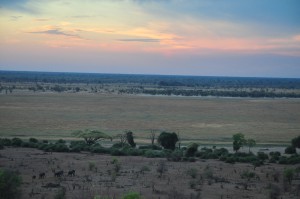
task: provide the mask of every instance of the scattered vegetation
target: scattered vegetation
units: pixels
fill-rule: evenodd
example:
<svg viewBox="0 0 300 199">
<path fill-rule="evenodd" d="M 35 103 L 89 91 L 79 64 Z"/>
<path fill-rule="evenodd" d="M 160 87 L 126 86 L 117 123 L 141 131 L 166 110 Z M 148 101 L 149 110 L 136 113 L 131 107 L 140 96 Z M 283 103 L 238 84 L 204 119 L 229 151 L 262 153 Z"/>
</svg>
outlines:
<svg viewBox="0 0 300 199">
<path fill-rule="evenodd" d="M 19 198 L 20 194 L 21 194 L 20 189 L 19 189 L 22 182 L 22 180 L 18 173 L 13 171 L 4 169 L 0 169 L 0 198 L 3 199 L 12 199 Z"/>
</svg>

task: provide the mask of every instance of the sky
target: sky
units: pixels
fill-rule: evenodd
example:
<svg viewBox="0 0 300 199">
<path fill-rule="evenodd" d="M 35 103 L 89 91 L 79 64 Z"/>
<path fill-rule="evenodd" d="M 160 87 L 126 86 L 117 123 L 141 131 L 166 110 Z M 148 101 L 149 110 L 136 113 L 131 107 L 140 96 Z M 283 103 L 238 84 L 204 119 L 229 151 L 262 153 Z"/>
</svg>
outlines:
<svg viewBox="0 0 300 199">
<path fill-rule="evenodd" d="M 157 74 L 215 76 L 282 77 L 300 78 L 300 0 L 294 0 L 148 0 L 4 0 L 0 0 L 0 70 L 43 71 L 72 72 L 119 73 L 132 74 Z"/>
</svg>

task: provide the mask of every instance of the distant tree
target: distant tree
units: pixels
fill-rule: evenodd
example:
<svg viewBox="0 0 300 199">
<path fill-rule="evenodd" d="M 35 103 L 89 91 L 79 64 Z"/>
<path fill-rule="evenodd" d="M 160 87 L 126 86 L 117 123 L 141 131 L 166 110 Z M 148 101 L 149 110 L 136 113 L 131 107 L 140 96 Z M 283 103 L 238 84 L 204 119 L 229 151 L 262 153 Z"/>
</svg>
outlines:
<svg viewBox="0 0 300 199">
<path fill-rule="evenodd" d="M 294 137 L 296 138 L 292 139 L 291 143 L 292 141 L 292 146 L 294 146 L 296 148 L 300 148 L 300 136 L 297 136 L 299 137 Z"/>
<path fill-rule="evenodd" d="M 126 136 L 127 142 L 131 147 L 135 148 L 136 144 L 134 141 L 133 132 L 129 131 L 127 131 L 125 132 Z"/>
<path fill-rule="evenodd" d="M 178 138 L 178 149 L 182 148 L 181 147 L 181 142 L 182 140 L 179 132 L 177 136 Z"/>
<path fill-rule="evenodd" d="M 95 143 L 100 140 L 108 139 L 112 140 L 112 137 L 102 132 L 96 130 L 92 130 L 86 129 L 84 130 L 80 130 L 73 133 L 76 137 L 83 138 L 88 145 L 91 145 Z"/>
<path fill-rule="evenodd" d="M 151 142 L 152 147 L 153 146 L 155 141 L 156 135 L 155 130 L 151 129 L 150 132 L 150 137 L 149 135 Z"/>
<path fill-rule="evenodd" d="M 174 150 L 175 148 L 176 143 L 178 140 L 177 134 L 173 132 L 173 133 L 166 132 L 162 132 L 159 136 L 157 140 L 159 144 L 165 148 L 165 149 L 169 149 Z"/>
<path fill-rule="evenodd" d="M 248 139 L 246 142 L 246 144 L 249 148 L 249 154 L 250 152 L 250 148 L 254 147 L 256 145 L 256 141 L 253 139 Z"/>
<path fill-rule="evenodd" d="M 127 141 L 127 138 L 126 133 L 122 133 L 117 135 L 116 134 L 115 138 L 119 139 L 119 145 L 118 143 L 119 147 L 121 144 L 121 147 L 125 146 Z"/>
<path fill-rule="evenodd" d="M 242 146 L 243 148 L 243 146 L 246 142 L 244 135 L 245 134 L 239 133 L 235 134 L 233 136 L 233 150 L 237 152 Z"/>
</svg>

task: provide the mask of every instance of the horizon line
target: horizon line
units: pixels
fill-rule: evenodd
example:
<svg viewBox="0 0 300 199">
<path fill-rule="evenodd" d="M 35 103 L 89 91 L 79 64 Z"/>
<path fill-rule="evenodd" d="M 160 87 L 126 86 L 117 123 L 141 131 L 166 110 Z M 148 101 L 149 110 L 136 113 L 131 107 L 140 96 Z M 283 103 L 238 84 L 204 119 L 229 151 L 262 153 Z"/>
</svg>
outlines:
<svg viewBox="0 0 300 199">
<path fill-rule="evenodd" d="M 52 71 L 32 70 L 10 70 L 0 69 L 0 72 L 15 72 L 42 73 L 62 73 L 81 74 L 93 74 L 112 75 L 133 75 L 139 76 L 137 75 L 144 76 L 172 76 L 191 77 L 213 77 L 232 78 L 256 78 L 275 79 L 300 79 L 300 77 L 280 77 L 276 76 L 272 77 L 260 76 L 233 76 L 219 75 L 221 76 L 215 75 L 193 75 L 169 74 L 160 74 L 140 73 L 109 73 L 103 72 L 105 73 L 97 72 L 89 72 L 69 71 Z"/>
</svg>

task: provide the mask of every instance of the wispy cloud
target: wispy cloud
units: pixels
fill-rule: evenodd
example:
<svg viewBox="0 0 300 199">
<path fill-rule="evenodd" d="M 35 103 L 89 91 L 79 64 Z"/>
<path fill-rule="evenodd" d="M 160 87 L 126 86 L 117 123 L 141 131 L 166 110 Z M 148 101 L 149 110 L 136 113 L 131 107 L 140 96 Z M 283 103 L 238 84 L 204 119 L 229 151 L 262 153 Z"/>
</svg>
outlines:
<svg viewBox="0 0 300 199">
<path fill-rule="evenodd" d="M 64 32 L 59 29 L 48 29 L 50 30 L 38 31 L 30 32 L 28 33 L 39 34 L 44 34 L 57 35 L 61 35 L 69 37 L 79 37 L 78 35 L 70 34 Z"/>
<path fill-rule="evenodd" d="M 116 41 L 131 42 L 160 42 L 160 39 L 156 39 L 142 38 L 135 38 L 131 39 L 119 39 Z"/>
<path fill-rule="evenodd" d="M 23 17 L 21 16 L 10 16 L 10 17 L 12 21 L 16 21 L 20 19 L 21 18 Z"/>
<path fill-rule="evenodd" d="M 49 21 L 51 19 L 47 18 L 38 18 L 34 19 L 34 21 Z"/>
</svg>

